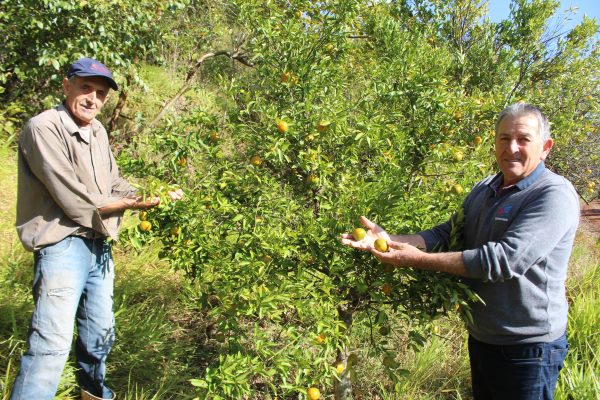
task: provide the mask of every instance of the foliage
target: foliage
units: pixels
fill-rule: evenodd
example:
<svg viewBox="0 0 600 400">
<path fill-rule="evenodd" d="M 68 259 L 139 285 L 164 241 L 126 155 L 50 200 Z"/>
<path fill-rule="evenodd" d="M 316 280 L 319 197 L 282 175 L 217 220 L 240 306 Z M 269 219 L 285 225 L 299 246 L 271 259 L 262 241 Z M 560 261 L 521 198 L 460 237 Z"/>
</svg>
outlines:
<svg viewBox="0 0 600 400">
<path fill-rule="evenodd" d="M 174 14 L 188 3 L 184 0 L 166 2 L 158 0 L 140 2 L 121 0 L 109 0 L 100 2 L 52 0 L 1 0 L 0 5 L 0 35 L 5 39 L 0 54 L 0 98 L 4 104 L 11 104 L 14 100 L 26 105 L 27 114 L 32 114 L 54 105 L 58 100 L 58 89 L 69 64 L 80 57 L 94 57 L 111 66 L 120 85 L 126 85 L 126 76 L 137 77 L 136 64 L 151 56 L 158 57 L 157 48 L 163 34 L 161 21 L 165 14 Z"/>
<path fill-rule="evenodd" d="M 492 148 L 494 116 L 509 103 L 522 99 L 541 106 L 551 120 L 556 145 L 547 164 L 576 182 L 579 192 L 590 198 L 596 195 L 590 182 L 598 182 L 598 63 L 597 22 L 588 19 L 567 33 L 550 29 L 548 22 L 558 3 L 550 0 L 514 0 L 509 19 L 497 24 L 485 19 L 484 3 L 474 0 L 367 2 L 355 0 L 308 1 L 140 2 L 116 0 L 93 3 L 47 0 L 42 3 L 1 0 L 0 29 L 9 43 L 0 53 L 2 98 L 8 105 L 0 115 L 0 128 L 9 140 L 22 114 L 54 102 L 61 69 L 81 54 L 99 57 L 115 70 L 119 82 L 126 84 L 144 61 L 180 74 L 204 52 L 241 45 L 254 67 L 212 61 L 203 67 L 199 83 L 217 82 L 226 99 L 217 105 L 184 106 L 185 115 L 170 114 L 161 126 L 135 138 L 119 157 L 123 172 L 136 176 L 145 193 L 163 196 L 162 206 L 139 217 L 148 221 L 144 232 L 134 223 L 124 230 L 123 239 L 139 250 L 162 248 L 162 256 L 189 278 L 197 313 L 209 320 L 206 333 L 218 355 L 209 359 L 191 382 L 200 398 L 287 397 L 303 395 L 310 385 L 341 399 L 360 384 L 357 372 L 361 367 L 357 354 L 366 354 L 391 384 L 383 389 L 400 394 L 410 374 L 425 376 L 421 369 L 397 361 L 398 337 L 408 349 L 417 350 L 431 337 L 436 319 L 459 308 L 466 313 L 475 297 L 464 283 L 446 275 L 381 266 L 372 256 L 341 247 L 339 235 L 352 230 L 360 215 L 366 215 L 394 234 L 424 230 L 451 217 L 474 182 L 495 172 Z M 142 307 L 126 311 L 139 318 L 150 343 L 161 342 L 159 314 Z M 167 188 L 183 187 L 187 199 L 173 204 L 164 197 Z M 148 98 L 130 106 L 136 122 L 143 125 Z M 145 335 L 131 325 L 132 338 Z M 155 352 L 149 352 L 153 362 L 163 362 Z M 334 367 L 342 361 L 343 373 Z"/>
</svg>

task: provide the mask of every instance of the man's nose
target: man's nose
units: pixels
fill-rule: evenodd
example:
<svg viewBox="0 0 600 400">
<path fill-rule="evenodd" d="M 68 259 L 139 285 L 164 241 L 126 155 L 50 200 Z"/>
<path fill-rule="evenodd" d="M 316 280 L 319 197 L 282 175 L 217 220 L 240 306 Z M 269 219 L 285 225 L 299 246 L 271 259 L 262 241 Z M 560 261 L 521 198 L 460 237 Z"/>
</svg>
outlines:
<svg viewBox="0 0 600 400">
<path fill-rule="evenodd" d="M 519 148 L 517 140 L 514 140 L 514 139 L 509 142 L 509 148 L 512 153 L 516 153 L 519 152 Z"/>
</svg>

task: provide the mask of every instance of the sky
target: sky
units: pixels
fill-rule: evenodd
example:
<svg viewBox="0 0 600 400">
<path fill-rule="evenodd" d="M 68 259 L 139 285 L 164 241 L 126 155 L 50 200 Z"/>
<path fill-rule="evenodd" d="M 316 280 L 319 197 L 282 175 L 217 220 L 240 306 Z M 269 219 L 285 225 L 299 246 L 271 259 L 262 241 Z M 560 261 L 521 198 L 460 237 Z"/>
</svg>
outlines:
<svg viewBox="0 0 600 400">
<path fill-rule="evenodd" d="M 570 8 L 577 9 L 575 14 L 569 14 L 569 20 L 566 25 L 566 27 L 571 28 L 583 20 L 584 15 L 595 19 L 600 23 L 600 0 L 561 0 L 561 5 L 555 16 L 560 16 L 565 17 L 565 11 Z M 498 22 L 508 17 L 510 9 L 509 6 L 511 2 L 510 0 L 488 0 L 489 15 L 492 22 Z"/>
</svg>

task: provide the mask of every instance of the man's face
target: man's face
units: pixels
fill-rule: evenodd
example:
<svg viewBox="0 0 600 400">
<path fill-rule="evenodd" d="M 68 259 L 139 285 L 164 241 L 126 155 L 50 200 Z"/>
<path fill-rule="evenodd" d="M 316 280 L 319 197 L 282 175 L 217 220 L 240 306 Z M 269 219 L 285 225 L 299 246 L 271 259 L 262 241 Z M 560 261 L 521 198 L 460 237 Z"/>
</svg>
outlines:
<svg viewBox="0 0 600 400">
<path fill-rule="evenodd" d="M 73 82 L 66 78 L 63 81 L 63 89 L 65 96 L 65 104 L 77 124 L 81 127 L 88 126 L 100 111 L 106 100 L 110 89 L 109 85 L 104 78 L 98 77 L 80 77 L 76 76 Z"/>
<path fill-rule="evenodd" d="M 553 145 L 553 140 L 549 139 L 544 142 L 542 139 L 538 120 L 533 114 L 526 114 L 517 117 L 507 116 L 503 118 L 498 126 L 495 141 L 495 154 L 498 165 L 504 176 L 504 186 L 513 185 L 526 177 L 534 171 L 541 161 L 545 160 Z"/>
</svg>

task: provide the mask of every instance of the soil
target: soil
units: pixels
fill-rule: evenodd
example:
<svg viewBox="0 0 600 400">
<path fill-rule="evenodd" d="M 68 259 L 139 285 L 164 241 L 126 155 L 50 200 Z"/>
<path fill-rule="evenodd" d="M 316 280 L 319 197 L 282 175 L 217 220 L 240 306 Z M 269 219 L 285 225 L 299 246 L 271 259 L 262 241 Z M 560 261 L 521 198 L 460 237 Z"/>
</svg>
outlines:
<svg viewBox="0 0 600 400">
<path fill-rule="evenodd" d="M 597 199 L 587 204 L 583 202 L 581 209 L 581 225 L 594 236 L 599 239 L 600 235 L 600 199 Z"/>
</svg>

